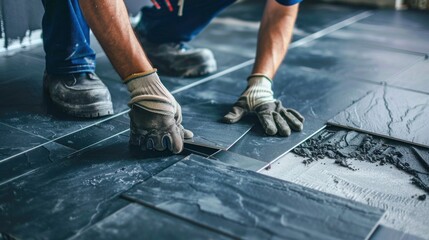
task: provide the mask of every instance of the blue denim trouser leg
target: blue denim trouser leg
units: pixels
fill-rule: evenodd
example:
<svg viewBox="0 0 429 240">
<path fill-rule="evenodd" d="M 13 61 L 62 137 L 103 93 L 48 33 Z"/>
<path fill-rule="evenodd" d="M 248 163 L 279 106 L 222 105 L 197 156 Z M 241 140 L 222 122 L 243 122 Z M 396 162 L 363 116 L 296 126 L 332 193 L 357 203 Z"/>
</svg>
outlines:
<svg viewBox="0 0 429 240">
<path fill-rule="evenodd" d="M 154 7 L 146 7 L 142 8 L 142 18 L 137 27 L 138 33 L 143 34 L 148 41 L 156 43 L 179 42 L 183 41 L 187 42 L 191 40 L 207 26 L 212 19 L 222 10 L 236 1 L 237 0 L 185 0 L 182 16 L 178 16 L 178 8 L 177 6 L 178 0 L 170 0 L 172 5 L 174 7 L 174 11 L 170 12 L 163 0 L 158 0 L 162 8 L 158 10 Z"/>
<path fill-rule="evenodd" d="M 89 28 L 83 16 L 79 5 L 78 0 L 42 0 L 45 9 L 45 13 L 42 21 L 44 49 L 46 54 L 46 72 L 50 74 L 62 74 L 88 72 L 94 72 L 95 68 L 95 52 L 90 48 Z"/>
</svg>

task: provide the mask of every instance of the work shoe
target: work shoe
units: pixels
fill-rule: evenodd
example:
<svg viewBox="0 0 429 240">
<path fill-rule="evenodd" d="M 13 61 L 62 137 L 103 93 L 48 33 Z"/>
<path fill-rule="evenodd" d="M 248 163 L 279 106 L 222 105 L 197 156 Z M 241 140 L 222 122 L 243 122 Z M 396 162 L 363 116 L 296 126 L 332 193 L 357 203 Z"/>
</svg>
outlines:
<svg viewBox="0 0 429 240">
<path fill-rule="evenodd" d="M 47 93 L 56 106 L 66 113 L 76 117 L 94 118 L 113 114 L 113 108 L 110 93 L 108 89 L 95 73 L 83 73 L 59 75 L 45 74 L 43 83 L 45 92 Z"/>
<path fill-rule="evenodd" d="M 215 72 L 217 69 L 217 63 L 211 50 L 204 48 L 194 48 L 187 44 L 182 42 L 180 43 L 169 43 L 157 44 L 149 42 L 142 37 L 140 37 L 140 41 L 149 59 L 156 68 L 161 72 L 172 76 L 195 77 L 206 75 Z"/>
</svg>

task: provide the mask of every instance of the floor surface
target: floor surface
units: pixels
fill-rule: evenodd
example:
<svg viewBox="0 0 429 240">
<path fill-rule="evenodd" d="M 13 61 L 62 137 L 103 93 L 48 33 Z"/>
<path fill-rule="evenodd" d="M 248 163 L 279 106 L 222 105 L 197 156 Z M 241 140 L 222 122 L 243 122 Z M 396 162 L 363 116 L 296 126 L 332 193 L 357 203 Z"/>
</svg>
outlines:
<svg viewBox="0 0 429 240">
<path fill-rule="evenodd" d="M 94 38 L 92 44 L 97 53 L 97 73 L 109 88 L 114 102 L 115 115 L 99 119 L 85 120 L 68 117 L 58 111 L 42 93 L 42 79 L 44 68 L 44 54 L 41 45 L 0 59 L 0 223 L 0 233 L 19 238 L 42 236 L 46 238 L 93 238 L 122 227 L 117 220 L 129 221 L 138 211 L 154 217 L 167 226 L 180 225 L 184 235 L 198 237 L 198 233 L 215 238 L 234 238 L 230 231 L 191 223 L 188 219 L 143 205 L 132 203 L 124 198 L 123 193 L 163 171 L 167 171 L 191 152 L 208 157 L 217 165 L 219 161 L 235 168 L 256 171 L 283 180 L 326 193 L 349 202 L 368 205 L 386 211 L 380 225 L 399 231 L 397 235 L 411 234 L 428 239 L 429 234 L 427 217 L 429 213 L 428 201 L 419 201 L 416 196 L 428 194 L 408 183 L 411 176 L 388 166 L 378 167 L 362 162 L 356 163 L 361 170 L 355 171 L 340 167 L 327 159 L 305 166 L 300 158 L 287 152 L 324 128 L 328 120 L 379 90 L 385 88 L 392 92 L 402 91 L 418 97 L 418 103 L 426 108 L 429 91 L 429 80 L 427 76 L 428 56 L 429 16 L 428 12 L 381 10 L 363 7 L 306 2 L 302 4 L 289 52 L 274 80 L 274 92 L 284 105 L 299 110 L 306 118 L 304 130 L 287 138 L 265 136 L 254 117 L 248 117 L 240 124 L 223 127 L 219 120 L 229 109 L 246 85 L 245 79 L 250 72 L 254 57 L 257 32 L 262 9 L 261 1 L 250 1 L 230 7 L 211 23 L 192 43 L 196 46 L 212 48 L 218 63 L 219 70 L 211 76 L 188 79 L 160 76 L 164 83 L 174 94 L 183 107 L 184 125 L 192 124 L 200 143 L 186 145 L 187 151 L 177 156 L 136 154 L 128 148 L 129 126 L 127 112 L 128 92 Z M 400 138 L 414 136 L 425 137 L 421 122 Z M 151 233 L 157 236 L 171 237 L 173 233 L 154 226 Z M 127 233 L 131 238 L 141 226 L 130 224 Z M 392 122 L 391 126 L 400 131 L 401 123 Z M 139 221 L 146 223 L 150 218 L 141 217 Z M 335 225 L 333 229 L 343 229 L 347 226 Z M 392 96 L 392 104 L 399 100 Z M 280 229 L 273 224 L 273 232 Z"/>
</svg>

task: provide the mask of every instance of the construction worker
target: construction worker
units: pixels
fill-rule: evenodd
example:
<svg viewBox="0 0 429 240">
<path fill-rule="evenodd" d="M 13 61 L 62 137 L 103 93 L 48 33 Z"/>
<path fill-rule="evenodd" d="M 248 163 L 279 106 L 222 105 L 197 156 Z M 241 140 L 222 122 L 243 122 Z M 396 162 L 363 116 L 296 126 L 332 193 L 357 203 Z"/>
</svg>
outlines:
<svg viewBox="0 0 429 240">
<path fill-rule="evenodd" d="M 195 37 L 221 10 L 235 2 L 234 0 L 153 0 L 154 7 L 146 7 L 141 10 L 142 16 L 134 31 L 130 23 L 128 14 L 123 0 L 61 0 L 42 0 L 46 11 L 43 20 L 43 38 L 46 55 L 46 72 L 44 78 L 44 86 L 53 102 L 66 112 L 74 116 L 83 117 L 95 117 L 108 115 L 113 113 L 112 103 L 109 91 L 95 73 L 95 53 L 90 47 L 89 29 L 91 28 L 112 64 L 131 93 L 130 109 L 131 129 L 130 145 L 139 145 L 143 150 L 153 150 L 162 151 L 167 149 L 177 154 L 183 150 L 183 139 L 192 138 L 193 134 L 182 127 L 181 108 L 173 96 L 164 86 L 158 76 L 155 66 L 170 74 L 180 76 L 198 76 L 216 71 L 216 62 L 211 51 L 207 49 L 193 48 L 186 44 Z M 283 108 L 280 102 L 273 97 L 272 86 L 272 79 L 285 55 L 291 38 L 300 0 L 267 0 L 259 31 L 256 59 L 252 72 L 247 79 L 249 85 L 227 115 L 222 119 L 228 123 L 236 123 L 248 112 L 255 112 L 267 135 L 289 136 L 292 130 L 298 131 L 302 130 L 304 118 L 294 110 Z"/>
</svg>

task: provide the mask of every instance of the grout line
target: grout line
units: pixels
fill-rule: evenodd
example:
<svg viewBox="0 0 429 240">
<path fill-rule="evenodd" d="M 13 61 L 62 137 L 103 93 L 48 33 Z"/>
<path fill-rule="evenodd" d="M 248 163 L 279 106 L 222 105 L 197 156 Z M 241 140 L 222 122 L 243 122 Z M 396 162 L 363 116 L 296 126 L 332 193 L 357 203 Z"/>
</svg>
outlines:
<svg viewBox="0 0 429 240">
<path fill-rule="evenodd" d="M 370 16 L 373 15 L 372 11 L 366 11 L 361 13 L 347 19 L 314 33 L 307 36 L 290 44 L 289 48 L 293 48 L 301 46 L 306 44 L 317 39 L 327 35 L 333 32 L 350 25 L 354 23 Z"/>
<path fill-rule="evenodd" d="M 3 122 L 0 122 L 0 124 L 8 127 L 21 132 L 28 134 L 32 136 L 33 136 L 46 140 L 51 140 L 43 136 L 39 135 L 37 135 L 33 133 L 20 129 L 16 127 Z"/>
<path fill-rule="evenodd" d="M 28 54 L 28 53 L 24 51 L 19 53 L 20 55 L 25 57 L 28 58 L 29 58 L 42 63 L 45 64 L 46 60 L 45 62 L 45 59 L 41 58 L 38 57 L 33 55 L 34 54 Z"/>
<path fill-rule="evenodd" d="M 420 52 L 411 50 L 407 50 L 405 49 L 392 46 L 389 46 L 383 45 L 380 43 L 365 41 L 367 42 L 360 42 L 356 41 L 353 43 L 359 44 L 363 46 L 369 47 L 373 47 L 384 50 L 397 53 L 405 54 L 423 57 L 423 59 L 426 59 L 429 52 L 423 52 L 425 51 Z"/>
<path fill-rule="evenodd" d="M 325 125 L 310 135 L 306 138 L 301 141 L 279 156 L 255 172 L 257 172 L 259 173 L 267 167 L 273 164 L 279 160 L 281 158 L 287 154 L 292 150 L 303 143 L 304 142 L 311 138 L 327 127 L 327 125 Z"/>
<path fill-rule="evenodd" d="M 59 160 L 66 159 L 73 157 L 79 153 L 85 150 L 98 144 L 108 140 L 126 132 L 130 130 L 128 129 L 126 130 L 124 130 L 111 136 L 96 142 L 85 147 L 77 150 L 62 158 Z M 0 182 L 0 186 L 7 183 L 19 178 L 30 174 L 41 168 L 39 167 L 36 168 L 22 174 L 7 180 L 3 182 Z M 3 161 L 5 160 L 1 160 L 0 163 Z M 41 147 L 40 145 L 39 147 Z"/>
<path fill-rule="evenodd" d="M 58 141 L 58 140 L 71 135 L 94 126 L 112 119 L 117 117 L 123 114 L 128 112 L 130 110 L 126 110 L 126 111 L 113 115 L 102 120 L 98 122 L 96 122 L 84 127 L 71 132 L 64 135 L 48 141 L 44 143 L 28 149 L 16 154 L 0 160 L 0 163 L 8 160 L 15 157 L 33 150 L 40 147 L 48 144 L 54 142 Z"/>
<path fill-rule="evenodd" d="M 130 131 L 130 129 L 127 129 L 120 132 L 114 134 L 108 137 L 91 144 L 87 146 L 77 150 L 78 151 L 73 152 L 64 158 L 68 158 L 72 157 L 81 152 L 96 145 L 106 141 L 122 134 L 126 132 Z"/>
<path fill-rule="evenodd" d="M 172 91 L 171 93 L 174 94 L 184 91 L 191 88 L 209 81 L 219 77 L 235 71 L 250 65 L 254 63 L 255 59 L 251 59 L 244 62 L 227 69 L 224 70 L 208 77 L 207 77 L 195 82 L 183 87 L 177 89 Z"/>
<path fill-rule="evenodd" d="M 9 179 L 2 182 L 0 182 L 0 186 L 1 186 L 8 183 L 20 178 L 33 173 L 40 168 L 36 168 L 34 169 L 33 169 L 20 175 L 14 177 Z"/>
<path fill-rule="evenodd" d="M 361 13 L 340 22 L 309 35 L 301 39 L 294 42 L 289 45 L 289 49 L 301 46 L 307 43 L 315 40 L 335 31 L 345 27 L 370 16 L 373 14 L 371 11 L 366 11 Z M 254 63 L 255 59 L 251 59 L 244 62 L 224 70 L 220 72 L 202 79 L 191 84 L 175 90 L 170 93 L 174 94 L 181 92 L 201 84 L 235 71 L 250 65 Z M 49 141 L 43 144 L 34 147 L 4 159 L 0 160 L 0 163 L 7 160 L 25 153 L 65 137 L 83 130 L 121 115 L 129 112 L 129 109 L 124 111 L 117 114 L 111 116 L 98 122 L 91 124 L 85 127 L 71 132 L 62 136 Z"/>
</svg>

